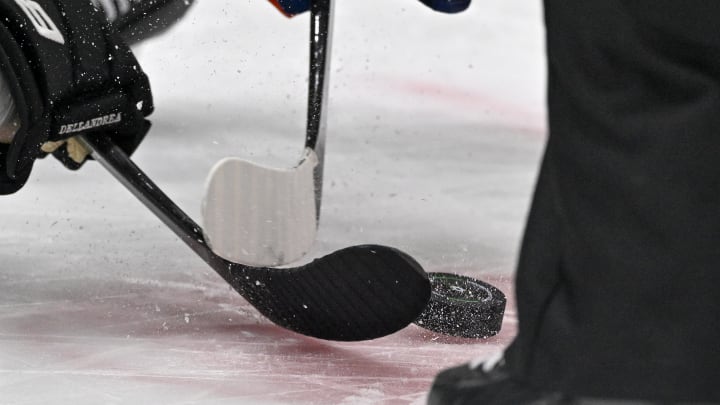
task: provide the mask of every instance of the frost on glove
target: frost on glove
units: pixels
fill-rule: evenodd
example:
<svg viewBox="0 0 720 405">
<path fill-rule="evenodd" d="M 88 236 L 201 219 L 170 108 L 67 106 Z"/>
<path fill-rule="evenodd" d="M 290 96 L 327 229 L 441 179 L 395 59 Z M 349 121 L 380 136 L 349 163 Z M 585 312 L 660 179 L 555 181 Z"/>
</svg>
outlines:
<svg viewBox="0 0 720 405">
<path fill-rule="evenodd" d="M 103 14 L 85 0 L 0 0 L 0 71 L 4 77 L 18 116 L 19 125 L 17 131 L 0 144 L 0 194 L 10 194 L 22 188 L 29 176 L 35 160 L 50 151 L 70 169 L 79 169 L 85 158 L 73 142 L 62 142 L 80 134 L 95 133 L 108 135 L 130 155 L 144 137 L 151 124 L 144 118 L 152 112 L 153 106 L 149 83 L 130 50 L 118 36 L 110 32 Z"/>
</svg>

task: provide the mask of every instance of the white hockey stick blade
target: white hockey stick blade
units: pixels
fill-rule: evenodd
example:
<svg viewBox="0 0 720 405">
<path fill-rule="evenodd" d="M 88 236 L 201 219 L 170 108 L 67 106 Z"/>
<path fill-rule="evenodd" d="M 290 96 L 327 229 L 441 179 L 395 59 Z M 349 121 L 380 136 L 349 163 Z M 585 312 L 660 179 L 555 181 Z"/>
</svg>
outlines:
<svg viewBox="0 0 720 405">
<path fill-rule="evenodd" d="M 229 261 L 256 266 L 276 266 L 286 264 L 302 258 L 311 248 L 314 242 L 318 224 L 315 188 L 315 169 L 319 162 L 314 150 L 306 148 L 303 158 L 297 166 L 291 169 L 282 169 L 266 167 L 237 158 L 226 158 L 218 162 L 210 172 L 206 185 L 206 191 L 202 207 L 203 227 L 208 244 L 214 253 Z"/>
</svg>

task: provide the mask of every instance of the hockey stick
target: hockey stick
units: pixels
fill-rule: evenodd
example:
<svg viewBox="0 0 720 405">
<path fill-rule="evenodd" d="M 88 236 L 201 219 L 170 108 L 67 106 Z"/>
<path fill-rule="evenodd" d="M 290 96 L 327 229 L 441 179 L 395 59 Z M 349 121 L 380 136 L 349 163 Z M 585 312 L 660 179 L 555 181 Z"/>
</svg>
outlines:
<svg viewBox="0 0 720 405">
<path fill-rule="evenodd" d="M 337 251 L 303 266 L 292 268 L 253 267 L 226 260 L 213 253 L 206 243 L 202 229 L 153 183 L 149 177 L 117 146 L 109 138 L 102 136 L 82 135 L 77 138 L 92 152 L 92 156 L 124 185 L 239 293 L 262 314 L 277 325 L 305 335 L 328 340 L 354 341 L 377 338 L 394 332 L 413 322 L 423 311 L 430 297 L 430 284 L 428 276 L 419 264 L 409 256 L 393 248 L 375 245 L 354 246 Z"/>
<path fill-rule="evenodd" d="M 236 157 L 223 159 L 212 169 L 206 184 L 206 193 L 203 202 L 203 222 L 207 242 L 215 253 L 228 260 L 254 265 L 273 266 L 289 263 L 300 258 L 310 250 L 314 242 L 319 220 L 322 189 L 326 120 L 327 92 L 332 29 L 332 5 L 330 0 L 314 0 L 311 7 L 310 58 L 307 123 L 304 152 L 298 164 L 291 169 L 280 169 L 261 166 Z"/>
</svg>

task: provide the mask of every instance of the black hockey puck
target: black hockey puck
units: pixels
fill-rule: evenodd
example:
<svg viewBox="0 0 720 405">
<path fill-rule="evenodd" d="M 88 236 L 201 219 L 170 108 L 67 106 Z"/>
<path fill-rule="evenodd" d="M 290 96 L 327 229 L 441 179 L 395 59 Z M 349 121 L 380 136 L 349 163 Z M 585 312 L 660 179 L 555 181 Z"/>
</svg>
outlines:
<svg viewBox="0 0 720 405">
<path fill-rule="evenodd" d="M 431 272 L 429 276 L 432 288 L 431 298 L 425 310 L 414 323 L 419 326 L 432 331 L 459 337 L 474 338 L 485 338 L 495 335 L 500 331 L 506 304 L 506 297 L 499 289 L 487 283 L 468 277 L 456 274 Z"/>
</svg>

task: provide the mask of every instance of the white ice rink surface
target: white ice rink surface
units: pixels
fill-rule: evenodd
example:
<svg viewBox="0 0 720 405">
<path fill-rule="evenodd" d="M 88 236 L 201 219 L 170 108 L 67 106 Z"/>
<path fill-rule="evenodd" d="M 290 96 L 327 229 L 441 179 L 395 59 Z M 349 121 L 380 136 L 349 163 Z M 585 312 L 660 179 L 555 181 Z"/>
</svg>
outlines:
<svg viewBox="0 0 720 405">
<path fill-rule="evenodd" d="M 540 1 L 477 0 L 465 14 L 449 16 L 433 13 L 414 0 L 342 0 L 337 3 L 332 66 L 323 212 L 314 257 L 357 243 L 379 243 L 398 247 L 415 257 L 429 271 L 451 271 L 475 276 L 498 286 L 511 298 L 502 333 L 485 341 L 448 338 L 411 326 L 391 336 L 367 342 L 339 343 L 314 340 L 281 329 L 267 322 L 103 169 L 93 162 L 71 173 L 50 158 L 38 163 L 28 186 L 15 195 L 0 198 L 0 404 L 421 404 L 434 375 L 443 368 L 500 351 L 511 339 L 517 328 L 511 288 L 515 260 L 544 139 L 544 44 Z M 189 214 L 198 220 L 205 176 L 218 158 L 233 155 L 283 167 L 297 162 L 304 141 L 308 16 L 287 20 L 263 0 L 200 0 L 191 12 L 171 33 L 143 45 L 138 56 L 151 79 L 157 107 L 152 130 L 133 159 Z"/>
</svg>

